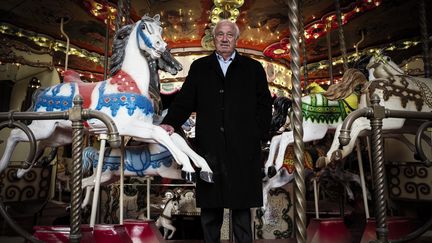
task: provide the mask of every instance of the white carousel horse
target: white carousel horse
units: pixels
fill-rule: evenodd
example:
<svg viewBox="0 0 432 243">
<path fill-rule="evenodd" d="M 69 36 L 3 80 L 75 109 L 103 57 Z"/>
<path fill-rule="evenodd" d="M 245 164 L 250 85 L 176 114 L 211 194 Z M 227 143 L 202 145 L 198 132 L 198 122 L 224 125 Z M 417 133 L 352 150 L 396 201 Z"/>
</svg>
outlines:
<svg viewBox="0 0 432 243">
<path fill-rule="evenodd" d="M 344 74 L 341 82 L 333 85 L 324 93 L 319 92 L 302 97 L 303 129 L 303 141 L 308 142 L 322 139 L 326 134 L 329 129 L 336 129 L 337 125 L 342 123 L 346 116 L 351 112 L 357 108 L 358 100 L 358 96 L 354 90 L 358 85 L 364 84 L 367 81 L 363 74 L 354 69 L 348 69 Z M 287 145 L 294 143 L 293 131 L 286 131 L 281 134 L 274 136 L 271 141 L 268 159 L 265 164 L 265 171 L 269 177 L 274 176 L 282 166 Z M 290 119 L 283 112 L 279 112 L 287 119 Z"/>
<path fill-rule="evenodd" d="M 321 186 L 321 182 L 328 182 L 337 183 L 343 187 L 349 200 L 354 200 L 354 194 L 351 185 L 356 185 L 361 186 L 360 176 L 344 169 L 344 163 L 338 163 L 334 166 L 328 166 L 316 173 L 312 172 L 314 167 L 313 162 L 320 154 L 323 154 L 325 149 L 319 148 L 315 145 L 310 147 L 304 151 L 304 157 L 305 177 L 307 181 L 311 181 L 311 179 L 315 179 L 320 183 L 317 185 Z M 268 196 L 271 189 L 281 187 L 291 182 L 294 178 L 294 153 L 291 146 L 285 155 L 283 167 L 277 171 L 276 175 L 263 181 L 263 205 L 262 210 L 265 216 L 267 213 L 269 206 Z M 369 192 L 365 193 L 369 196 Z"/>
<path fill-rule="evenodd" d="M 263 191 L 263 204 L 262 208 L 261 208 L 264 214 L 266 213 L 268 208 L 269 208 L 269 202 L 268 197 L 270 190 L 276 188 L 281 187 L 292 181 L 293 177 L 292 173 L 288 173 L 287 169 L 283 167 L 279 170 L 278 170 L 276 175 L 272 177 L 267 180 L 263 181 L 263 187 L 262 185 Z"/>
<path fill-rule="evenodd" d="M 173 196 L 175 197 L 169 199 L 166 203 L 161 214 L 156 221 L 155 224 L 157 228 L 163 227 L 164 233 L 163 235 L 165 239 L 171 239 L 175 233 L 176 229 L 172 224 L 172 212 L 177 213 L 179 209 L 179 203 L 180 197 L 177 195 Z M 169 231 L 171 231 L 172 232 L 168 235 Z"/>
<path fill-rule="evenodd" d="M 387 109 L 426 112 L 432 112 L 432 80 L 427 78 L 415 77 L 405 75 L 403 71 L 387 56 L 379 53 L 371 58 L 367 67 L 372 79 L 364 86 L 362 95 L 360 99 L 359 108 L 367 107 L 372 94 L 377 94 L 380 99 L 380 105 Z M 341 125 L 337 128 L 332 145 L 326 156 L 320 159 L 316 164 L 321 167 L 324 166 L 335 160 L 339 160 L 347 156 L 354 148 L 356 139 L 363 131 L 371 129 L 369 120 L 364 117 L 360 117 L 353 122 L 349 144 L 340 149 L 339 138 Z M 406 124 L 406 119 L 400 118 L 384 118 L 382 130 L 391 130 L 395 132 L 399 132 L 398 130 L 403 128 L 404 132 L 408 132 L 409 124 Z"/>
<path fill-rule="evenodd" d="M 159 20 L 159 14 L 152 17 L 145 16 L 135 24 L 122 27 L 116 34 L 114 41 L 111 68 L 113 76 L 107 80 L 95 83 L 86 83 L 76 82 L 62 83 L 45 89 L 37 98 L 35 105 L 35 111 L 62 111 L 71 108 L 73 98 L 77 95 L 83 96 L 84 108 L 89 108 L 103 112 L 112 118 L 118 129 L 120 135 L 135 137 L 138 140 L 153 143 L 160 143 L 170 151 L 178 164 L 180 164 L 187 180 L 191 180 L 195 172 L 185 152 L 180 150 L 177 139 L 169 136 L 167 132 L 159 126 L 153 125 L 154 108 L 149 92 L 150 75 L 148 62 L 145 55 L 149 55 L 154 59 L 160 58 L 162 53 L 166 52 L 166 44 L 161 36 L 162 30 Z M 53 146 L 59 146 L 71 143 L 71 122 L 67 120 L 35 120 L 29 126 L 37 140 Z M 13 129 L 8 139 L 4 154 L 0 161 L 0 172 L 6 167 L 17 142 L 29 141 L 21 130 Z M 203 180 L 211 181 L 212 172 L 207 163 L 201 163 L 205 160 L 195 153 L 194 157 L 200 159 L 193 162 L 201 169 L 200 176 Z M 105 129 L 104 125 L 96 119 L 88 120 L 89 129 Z"/>
<path fill-rule="evenodd" d="M 169 151 L 163 146 L 159 144 L 150 143 L 142 145 L 125 147 L 124 170 L 124 176 L 160 176 L 164 178 L 175 179 L 182 179 L 181 171 L 178 165 L 174 163 L 173 158 Z M 109 184 L 119 179 L 120 175 L 120 164 L 121 150 L 109 147 L 105 149 L 104 160 L 101 177 L 101 184 Z M 88 174 L 93 167 L 93 172 L 96 171 L 97 163 L 98 163 L 99 151 L 93 147 L 88 147 L 83 150 L 83 175 Z M 82 188 L 87 190 L 82 205 L 84 207 L 89 204 L 90 196 L 90 192 L 94 186 L 95 180 L 95 172 L 91 176 L 87 177 L 82 180 Z M 177 133 L 173 136 L 179 136 Z"/>
</svg>

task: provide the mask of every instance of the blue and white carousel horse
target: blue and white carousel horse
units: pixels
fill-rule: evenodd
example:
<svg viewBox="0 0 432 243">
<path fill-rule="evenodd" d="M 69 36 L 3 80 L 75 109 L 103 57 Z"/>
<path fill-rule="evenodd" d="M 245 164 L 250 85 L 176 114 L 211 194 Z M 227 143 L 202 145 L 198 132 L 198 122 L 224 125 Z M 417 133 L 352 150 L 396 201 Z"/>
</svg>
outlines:
<svg viewBox="0 0 432 243">
<path fill-rule="evenodd" d="M 179 167 L 174 161 L 174 159 L 170 152 L 163 146 L 159 144 L 150 143 L 141 145 L 125 147 L 124 167 L 124 176 L 160 176 L 164 178 L 175 179 L 182 179 L 181 175 L 181 171 Z M 89 203 L 90 197 L 90 192 L 94 186 L 95 177 L 95 173 L 98 161 L 99 154 L 99 150 L 93 147 L 86 147 L 83 151 L 83 174 L 89 174 L 93 170 L 92 175 L 83 179 L 82 182 L 82 188 L 87 190 L 82 205 L 84 207 Z M 119 149 L 109 147 L 105 149 L 104 160 L 101 177 L 100 184 L 109 184 L 118 180 L 120 176 L 120 172 L 121 150 Z"/>
<path fill-rule="evenodd" d="M 166 44 L 162 37 L 162 30 L 159 19 L 159 15 L 152 17 L 145 16 L 135 24 L 123 26 L 115 35 L 113 49 L 114 54 L 111 59 L 111 71 L 112 77 L 106 80 L 95 83 L 71 82 L 62 83 L 46 88 L 37 96 L 34 111 L 42 112 L 63 111 L 71 108 L 73 98 L 77 95 L 82 95 L 84 102 L 84 107 L 100 111 L 111 117 L 116 125 L 120 135 L 129 136 L 141 141 L 152 143 L 159 143 L 168 149 L 177 163 L 181 166 L 187 180 L 192 180 L 195 171 L 189 160 L 189 156 L 197 167 L 201 168 L 200 177 L 207 181 L 211 181 L 212 172 L 204 159 L 192 151 L 182 151 L 182 145 L 177 142 L 186 143 L 180 136 L 171 136 L 162 128 L 153 124 L 154 107 L 149 90 L 150 88 L 151 74 L 146 56 L 156 59 L 160 58 L 162 54 L 166 52 Z M 35 120 L 28 126 L 34 134 L 36 139 L 45 145 L 60 146 L 71 143 L 71 122 L 67 120 Z M 0 161 L 0 172 L 6 167 L 17 142 L 28 141 L 27 136 L 20 130 L 14 129 L 8 139 L 3 156 Z M 99 120 L 88 120 L 89 130 L 97 130 L 106 128 Z"/>
</svg>

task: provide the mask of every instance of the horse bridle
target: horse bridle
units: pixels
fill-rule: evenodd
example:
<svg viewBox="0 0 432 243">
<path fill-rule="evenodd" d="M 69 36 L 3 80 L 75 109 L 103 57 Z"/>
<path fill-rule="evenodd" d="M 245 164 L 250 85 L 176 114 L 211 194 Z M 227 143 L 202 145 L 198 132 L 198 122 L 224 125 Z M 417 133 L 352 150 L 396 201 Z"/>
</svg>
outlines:
<svg viewBox="0 0 432 243">
<path fill-rule="evenodd" d="M 396 73 L 400 73 L 400 75 L 405 75 L 405 74 L 402 70 L 402 74 L 400 71 L 400 70 L 397 69 L 391 65 L 390 65 L 389 61 L 385 60 L 383 57 L 383 55 L 377 54 L 376 53 L 375 57 L 378 62 L 383 62 L 381 63 L 385 64 L 395 71 Z"/>
<path fill-rule="evenodd" d="M 139 45 L 139 40 L 140 38 L 143 39 L 145 45 L 151 49 L 155 49 L 149 37 L 144 33 L 143 29 L 141 26 L 142 24 L 145 28 L 144 29 L 147 29 L 150 33 L 150 30 L 145 22 L 142 22 L 145 20 L 140 20 L 143 21 L 139 23 L 139 27 L 137 28 L 137 32 L 136 39 L 137 37 L 137 42 Z"/>
</svg>

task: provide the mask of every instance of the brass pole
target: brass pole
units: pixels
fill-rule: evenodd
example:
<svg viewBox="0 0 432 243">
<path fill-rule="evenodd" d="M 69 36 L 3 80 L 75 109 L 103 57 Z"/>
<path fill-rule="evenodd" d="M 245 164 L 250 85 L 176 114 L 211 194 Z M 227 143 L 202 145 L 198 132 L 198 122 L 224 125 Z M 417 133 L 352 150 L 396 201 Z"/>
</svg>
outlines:
<svg viewBox="0 0 432 243">
<path fill-rule="evenodd" d="M 303 162 L 304 160 L 303 127 L 303 120 L 301 106 L 301 100 L 302 94 L 301 90 L 300 75 L 299 38 L 299 12 L 297 0 L 288 1 L 289 7 L 289 15 L 290 23 L 289 27 L 290 31 L 291 55 L 291 65 L 292 75 L 293 121 L 294 149 L 295 158 L 294 159 L 295 168 L 294 177 L 294 204 L 295 210 L 294 219 L 295 225 L 294 230 L 296 239 L 298 243 L 306 243 L 306 208 L 305 189 L 304 166 Z"/>
</svg>

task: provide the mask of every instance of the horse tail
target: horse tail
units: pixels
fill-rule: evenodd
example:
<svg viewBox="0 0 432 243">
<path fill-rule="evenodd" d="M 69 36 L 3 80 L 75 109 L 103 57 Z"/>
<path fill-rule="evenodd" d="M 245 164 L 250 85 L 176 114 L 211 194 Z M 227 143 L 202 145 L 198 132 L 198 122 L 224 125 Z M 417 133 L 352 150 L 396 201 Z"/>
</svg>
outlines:
<svg viewBox="0 0 432 243">
<path fill-rule="evenodd" d="M 292 105 L 292 101 L 289 98 L 281 96 L 283 97 L 277 97 L 274 102 L 274 110 L 271 122 L 270 131 L 272 135 L 274 134 L 285 124 L 288 113 Z"/>
<path fill-rule="evenodd" d="M 349 68 L 351 69 L 347 69 L 343 75 L 341 82 L 332 85 L 322 94 L 329 100 L 335 100 L 344 99 L 354 92 L 354 90 L 358 85 L 366 83 L 368 81 L 363 73 L 357 69 Z"/>
</svg>

